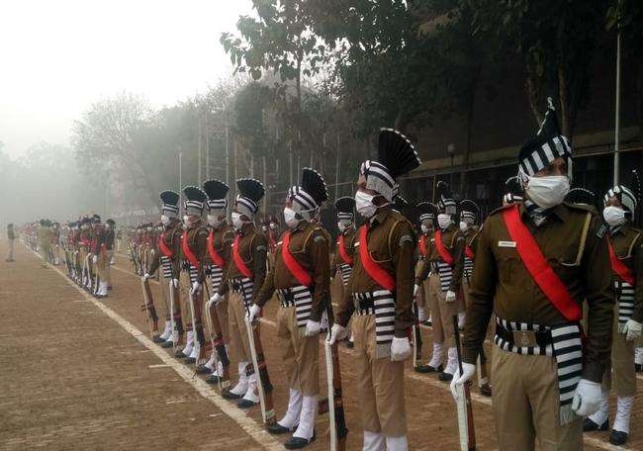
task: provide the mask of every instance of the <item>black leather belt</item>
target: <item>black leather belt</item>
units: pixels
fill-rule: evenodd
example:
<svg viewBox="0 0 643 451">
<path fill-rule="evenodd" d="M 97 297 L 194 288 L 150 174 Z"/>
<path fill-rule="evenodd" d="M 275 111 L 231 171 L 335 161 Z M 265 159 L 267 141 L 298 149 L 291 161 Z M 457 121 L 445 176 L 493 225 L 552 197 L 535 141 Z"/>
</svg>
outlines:
<svg viewBox="0 0 643 451">
<path fill-rule="evenodd" d="M 281 307 L 284 308 L 295 306 L 295 300 L 293 292 L 289 289 L 276 289 L 279 298 Z"/>
<path fill-rule="evenodd" d="M 351 294 L 355 309 L 359 314 L 374 314 L 374 297 L 372 293 L 366 292 L 368 293 L 355 293 Z"/>
<path fill-rule="evenodd" d="M 515 331 L 510 331 L 497 322 L 496 325 L 496 335 L 507 342 L 517 347 L 533 347 L 538 346 L 542 348 L 545 348 L 553 343 L 552 337 L 550 331 L 525 330 Z"/>
</svg>

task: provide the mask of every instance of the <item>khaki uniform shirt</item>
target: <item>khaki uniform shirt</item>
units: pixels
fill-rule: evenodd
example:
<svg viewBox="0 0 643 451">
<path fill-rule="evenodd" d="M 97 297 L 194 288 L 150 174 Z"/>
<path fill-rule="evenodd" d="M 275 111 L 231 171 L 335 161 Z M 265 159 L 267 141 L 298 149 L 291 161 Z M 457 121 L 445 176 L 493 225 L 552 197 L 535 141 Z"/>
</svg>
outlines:
<svg viewBox="0 0 643 451">
<path fill-rule="evenodd" d="M 172 219 L 170 223 L 165 227 L 164 231 L 161 235 L 165 244 L 173 253 L 172 263 L 173 267 L 172 272 L 175 278 L 178 277 L 179 271 L 178 265 L 179 261 L 177 257 L 181 254 L 180 245 L 180 239 L 182 231 L 180 222 L 176 219 Z M 159 249 L 158 258 L 154 258 L 148 270 L 149 275 L 154 275 L 160 264 L 160 258 L 164 255 Z"/>
<path fill-rule="evenodd" d="M 230 262 L 231 256 L 231 245 L 234 240 L 234 233 L 232 228 L 225 222 L 215 229 L 208 227 L 209 234 L 213 231 L 213 246 L 218 255 L 224 260 L 225 264 L 223 269 L 226 270 Z M 206 253 L 206 260 L 208 265 L 212 265 L 213 263 L 208 249 Z"/>
<path fill-rule="evenodd" d="M 200 220 L 192 225 L 185 233 L 187 237 L 188 246 L 196 258 L 199 264 L 197 277 L 197 281 L 201 284 L 205 281 L 205 276 L 204 265 L 206 264 L 207 244 L 208 230 L 205 224 L 202 220 Z M 184 261 L 188 259 L 184 257 Z M 156 262 L 158 259 L 154 259 Z"/>
<path fill-rule="evenodd" d="M 355 253 L 355 249 L 354 245 L 357 238 L 357 234 L 355 228 L 351 226 L 350 230 L 343 232 L 346 254 L 354 259 Z M 334 257 L 332 263 L 332 267 L 335 268 L 339 265 L 344 263 L 341 257 L 339 250 L 339 238 L 336 243 L 336 248 Z"/>
<path fill-rule="evenodd" d="M 464 266 L 464 257 L 465 239 L 463 233 L 455 224 L 450 224 L 447 229 L 442 232 L 442 242 L 444 246 L 454 259 L 453 270 L 449 291 L 458 292 L 461 286 Z M 427 248 L 427 258 L 422 261 L 416 279 L 416 284 L 420 284 L 427 278 L 431 268 L 431 264 L 441 260 L 440 255 L 435 244 L 435 232 L 432 232 L 430 240 L 425 241 Z"/>
<path fill-rule="evenodd" d="M 253 299 L 255 298 L 263 284 L 266 274 L 267 239 L 264 235 L 258 232 L 253 224 L 249 223 L 244 225 L 237 234 L 241 235 L 240 243 L 240 255 L 245 264 L 252 273 L 254 286 L 253 291 Z M 226 294 L 229 288 L 227 281 L 233 279 L 244 277 L 237 267 L 232 256 L 232 247 L 230 253 L 230 263 L 228 267 L 218 291 L 220 295 Z"/>
<path fill-rule="evenodd" d="M 294 258 L 312 278 L 313 283 L 310 288 L 313 296 L 313 303 L 310 316 L 311 321 L 319 322 L 324 308 L 328 305 L 330 289 L 329 241 L 326 233 L 320 225 L 303 222 L 291 232 L 289 250 Z M 274 294 L 275 289 L 287 289 L 301 284 L 289 270 L 284 262 L 282 255 L 283 236 L 278 243 L 274 268 L 269 272 L 257 297 L 255 303 L 262 308 Z"/>
<path fill-rule="evenodd" d="M 583 377 L 600 384 L 607 363 L 610 358 L 612 335 L 613 306 L 615 297 L 606 239 L 598 234 L 601 224 L 600 219 L 585 208 L 565 203 L 555 207 L 540 228 L 535 226 L 523 204 L 519 206 L 520 216 L 533 235 L 543 255 L 580 307 L 586 298 L 589 306 L 589 327 L 584 355 Z M 501 319 L 547 326 L 564 324 L 568 322 L 539 288 L 520 259 L 507 230 L 501 212 L 508 206 L 497 210 L 488 217 L 479 235 L 464 336 L 464 362 L 475 364 L 478 351 L 485 338 L 488 323 L 493 311 Z M 582 232 L 589 213 L 591 218 L 584 246 L 580 255 Z"/>
<path fill-rule="evenodd" d="M 610 238 L 616 255 L 627 267 L 631 269 L 635 279 L 635 293 L 634 310 L 632 318 L 636 322 L 643 323 L 643 235 L 641 231 L 632 227 L 630 224 L 625 224 L 610 234 Z"/>
<path fill-rule="evenodd" d="M 373 260 L 395 278 L 396 288 L 394 294 L 396 306 L 395 327 L 395 336 L 399 338 L 407 337 L 406 332 L 416 321 L 412 311 L 415 237 L 411 223 L 399 213 L 388 207 L 384 207 L 373 217 L 368 225 L 368 250 Z M 359 253 L 359 238 L 356 238 L 355 260 L 352 273 L 345 296 L 339 307 L 336 319 L 341 326 L 346 326 L 354 310 L 351 293 L 362 293 L 383 290 L 366 272 L 360 260 Z"/>
</svg>

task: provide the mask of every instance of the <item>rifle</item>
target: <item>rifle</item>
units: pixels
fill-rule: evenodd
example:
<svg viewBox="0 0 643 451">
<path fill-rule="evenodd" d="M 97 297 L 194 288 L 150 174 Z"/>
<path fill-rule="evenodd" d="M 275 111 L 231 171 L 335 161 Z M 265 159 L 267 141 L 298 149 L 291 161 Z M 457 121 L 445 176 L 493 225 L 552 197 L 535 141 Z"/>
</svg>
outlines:
<svg viewBox="0 0 643 451">
<path fill-rule="evenodd" d="M 472 382 L 468 381 L 461 385 L 456 383 L 455 387 L 458 395 L 457 405 L 458 421 L 460 445 L 461 451 L 475 451 L 476 447 L 475 430 L 474 426 L 471 396 L 470 389 Z M 462 359 L 460 348 L 460 334 L 458 326 L 458 319 L 457 315 L 453 315 L 452 321 L 453 321 L 455 344 L 459 369 L 459 373 L 463 374 Z"/>
<path fill-rule="evenodd" d="M 178 330 L 175 331 L 175 315 L 174 311 L 175 301 L 175 289 L 173 281 L 173 276 L 169 281 L 170 310 L 171 334 L 173 354 L 176 352 L 176 346 L 178 338 Z"/>
<path fill-rule="evenodd" d="M 149 285 L 149 281 L 147 279 L 141 280 L 143 295 L 145 304 L 141 307 L 141 311 L 147 310 L 148 314 L 148 321 L 147 321 L 151 338 L 154 339 L 154 331 L 157 327 L 158 319 L 154 306 L 153 301 L 151 290 Z"/>
<path fill-rule="evenodd" d="M 218 368 L 218 362 L 221 362 L 223 370 L 223 374 L 219 374 L 218 383 L 220 389 L 226 388 L 230 386 L 229 368 L 230 362 L 223 338 L 222 330 L 218 314 L 216 310 L 216 305 L 211 305 L 209 308 L 206 316 L 213 349 L 217 357 L 216 368 Z M 206 282 L 206 293 L 209 300 L 210 296 L 210 293 Z"/>
<path fill-rule="evenodd" d="M 249 344 L 253 367 L 253 370 L 259 380 L 257 385 L 263 421 L 266 426 L 276 423 L 274 405 L 272 395 L 273 387 L 270 381 L 259 333 L 257 327 L 250 322 L 247 314 L 245 318 L 246 327 L 249 338 Z M 246 294 L 245 286 L 241 284 L 242 301 L 246 306 L 251 304 L 245 300 L 251 298 Z M 248 307 L 246 307 L 247 312 L 248 314 Z"/>
<path fill-rule="evenodd" d="M 201 345 L 199 338 L 197 335 L 196 319 L 195 302 L 195 297 L 191 286 L 188 293 L 189 304 L 192 320 L 192 327 L 195 353 L 197 356 L 195 360 L 195 371 L 193 375 L 196 375 L 196 368 L 198 365 L 200 355 Z"/>
<path fill-rule="evenodd" d="M 338 343 L 330 344 L 331 331 L 334 320 L 331 302 L 327 302 L 328 330 L 327 337 L 324 341 L 325 357 L 328 388 L 329 420 L 330 436 L 330 451 L 346 451 L 346 439 L 348 432 L 345 420 L 345 414 L 343 404 L 342 386 L 339 360 Z"/>
</svg>

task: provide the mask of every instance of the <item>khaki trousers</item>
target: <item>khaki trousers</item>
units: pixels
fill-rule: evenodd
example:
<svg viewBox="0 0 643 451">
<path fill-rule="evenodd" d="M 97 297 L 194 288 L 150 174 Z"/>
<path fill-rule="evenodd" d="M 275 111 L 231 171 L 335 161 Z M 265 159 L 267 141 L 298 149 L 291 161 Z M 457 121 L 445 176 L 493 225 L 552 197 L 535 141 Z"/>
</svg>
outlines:
<svg viewBox="0 0 643 451">
<path fill-rule="evenodd" d="M 552 357 L 537 355 L 521 355 L 505 351 L 495 346 L 493 353 L 492 372 L 494 380 L 493 395 L 493 406 L 500 451 L 533 451 L 537 439 L 540 451 L 577 451 L 583 449 L 582 428 L 582 417 L 566 425 L 559 424 L 559 401 L 556 360 Z"/>
<path fill-rule="evenodd" d="M 603 386 L 608 390 L 613 387 L 618 397 L 627 397 L 636 395 L 636 374 L 634 365 L 635 341 L 628 342 L 625 338 L 625 334 L 618 332 L 619 305 L 617 301 L 615 304 L 612 351 L 611 352 L 611 360 L 604 375 Z"/>
<path fill-rule="evenodd" d="M 7 258 L 9 260 L 13 260 L 14 258 L 14 239 L 9 239 L 9 246 Z"/>
<path fill-rule="evenodd" d="M 457 315 L 458 311 L 458 301 L 447 303 L 445 300 L 446 294 L 441 291 L 439 274 L 431 274 L 429 277 L 429 306 L 432 316 L 433 342 L 437 344 L 444 343 L 447 348 L 454 347 L 453 315 Z"/>
<path fill-rule="evenodd" d="M 111 265 L 110 263 L 112 259 L 114 254 L 114 250 L 113 249 L 111 250 L 107 250 L 106 253 L 106 262 L 104 276 L 104 280 L 107 284 L 111 286 L 112 281 L 111 278 Z"/>
<path fill-rule="evenodd" d="M 302 392 L 304 396 L 316 396 L 319 392 L 319 336 L 308 337 L 302 336 L 297 325 L 296 311 L 295 306 L 285 308 L 280 307 L 277 314 L 277 336 L 283 355 L 282 363 L 285 370 L 290 388 Z"/>
<path fill-rule="evenodd" d="M 101 282 L 105 282 L 106 270 L 107 263 L 106 260 L 106 253 L 99 251 L 98 255 L 97 256 L 97 261 L 95 271 L 97 272 Z"/>
<path fill-rule="evenodd" d="M 171 278 L 165 278 L 161 275 L 159 279 L 159 282 L 161 286 L 161 291 L 163 299 L 165 303 L 166 313 L 165 317 L 166 321 L 170 321 L 170 288 Z"/>
<path fill-rule="evenodd" d="M 405 436 L 407 432 L 404 393 L 404 362 L 394 362 L 388 357 L 376 359 L 375 354 L 376 339 L 375 330 L 375 315 L 353 315 L 352 331 L 354 340 L 357 365 L 357 380 L 361 423 L 364 431 L 376 433 L 382 433 L 387 437 L 398 437 Z"/>
<path fill-rule="evenodd" d="M 228 301 L 229 334 L 230 336 L 230 352 L 233 361 L 242 362 L 244 361 L 251 362 L 251 354 L 249 344 L 249 338 L 247 328 L 245 322 L 246 310 L 244 306 L 241 294 L 237 292 L 230 291 Z M 255 327 L 259 328 L 260 323 Z"/>
</svg>

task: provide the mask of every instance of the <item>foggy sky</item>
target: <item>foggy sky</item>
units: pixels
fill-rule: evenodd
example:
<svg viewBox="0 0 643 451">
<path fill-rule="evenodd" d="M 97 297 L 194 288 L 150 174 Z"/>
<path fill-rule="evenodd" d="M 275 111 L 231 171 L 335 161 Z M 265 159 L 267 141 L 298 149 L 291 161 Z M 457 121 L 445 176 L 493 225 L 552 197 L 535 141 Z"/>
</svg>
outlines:
<svg viewBox="0 0 643 451">
<path fill-rule="evenodd" d="M 219 42 L 221 31 L 233 31 L 239 14 L 251 14 L 251 0 L 56 0 L 21 0 L 0 2 L 0 65 L 0 139 L 5 145 L 4 150 L 14 157 L 24 153 L 28 147 L 41 141 L 57 144 L 68 144 L 72 124 L 92 102 L 123 90 L 145 95 L 154 107 L 173 104 L 177 100 L 203 91 L 218 79 L 230 75 L 233 69 Z"/>
</svg>

